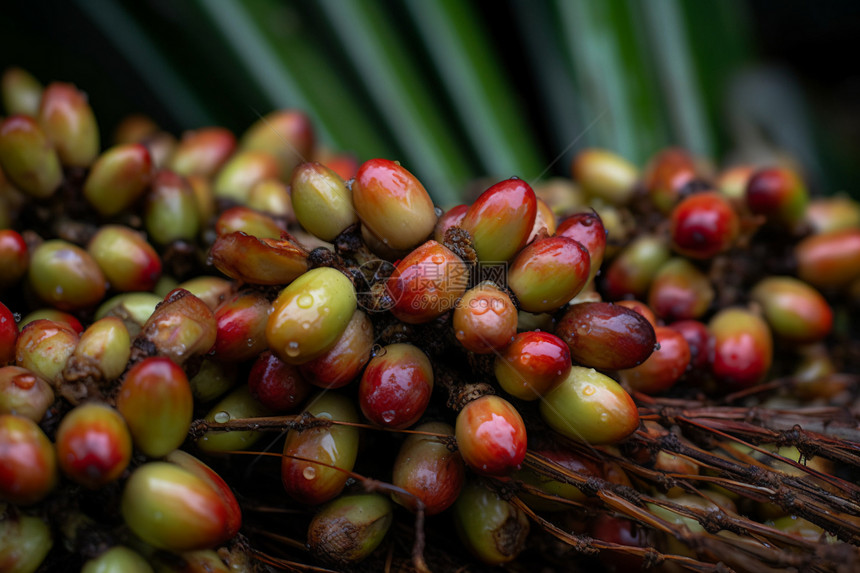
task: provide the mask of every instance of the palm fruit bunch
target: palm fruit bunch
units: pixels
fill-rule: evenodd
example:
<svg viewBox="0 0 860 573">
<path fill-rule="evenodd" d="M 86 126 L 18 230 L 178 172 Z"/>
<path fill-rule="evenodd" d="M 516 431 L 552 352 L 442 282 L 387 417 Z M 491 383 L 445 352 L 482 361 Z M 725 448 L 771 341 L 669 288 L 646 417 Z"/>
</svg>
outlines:
<svg viewBox="0 0 860 573">
<path fill-rule="evenodd" d="M 569 176 L 531 183 L 516 177 L 493 182 L 470 203 L 440 209 L 408 167 L 381 157 L 363 162 L 317 145 L 309 117 L 297 110 L 273 111 L 238 137 L 222 127 L 204 127 L 175 137 L 141 115 L 128 116 L 105 146 L 87 96 L 71 83 L 42 84 L 24 70 L 10 67 L 3 75 L 0 140 L 0 571 L 170 572 L 345 571 L 612 571 L 856 571 L 860 564 L 860 411 L 858 402 L 860 281 L 860 204 L 845 196 L 815 197 L 792 165 L 738 165 L 719 171 L 680 149 L 662 150 L 643 169 L 606 150 L 587 149 L 575 156 Z"/>
</svg>

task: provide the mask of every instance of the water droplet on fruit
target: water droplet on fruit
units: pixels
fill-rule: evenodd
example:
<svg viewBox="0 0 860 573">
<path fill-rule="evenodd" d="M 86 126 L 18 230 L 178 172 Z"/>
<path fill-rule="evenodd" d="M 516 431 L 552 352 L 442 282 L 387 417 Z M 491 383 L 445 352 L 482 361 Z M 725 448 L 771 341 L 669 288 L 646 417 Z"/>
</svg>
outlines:
<svg viewBox="0 0 860 573">
<path fill-rule="evenodd" d="M 603 412 L 602 414 L 601 412 L 600 418 L 601 422 L 607 422 L 609 419 L 609 415 L 607 412 Z"/>
<path fill-rule="evenodd" d="M 319 313 L 324 316 L 329 314 L 331 311 L 330 307 L 326 306 L 324 306 L 319 309 Z"/>
<path fill-rule="evenodd" d="M 386 410 L 381 414 L 382 420 L 386 423 L 391 423 L 394 419 L 396 414 L 395 411 L 391 410 Z"/>
<path fill-rule="evenodd" d="M 301 326 L 305 330 L 309 330 L 311 327 L 311 323 L 308 321 L 304 321 Z"/>
<path fill-rule="evenodd" d="M 303 477 L 307 480 L 311 480 L 315 479 L 316 475 L 316 471 L 313 467 L 309 466 L 308 466 L 303 469 L 302 473 Z"/>
<path fill-rule="evenodd" d="M 298 297 L 296 302 L 299 307 L 305 309 L 309 308 L 313 305 L 314 299 L 312 295 L 308 294 L 303 294 Z"/>
<path fill-rule="evenodd" d="M 594 386 L 588 385 L 583 388 L 583 395 L 588 396 L 590 396 L 594 394 L 596 390 Z"/>
<path fill-rule="evenodd" d="M 456 333 L 456 337 L 458 340 L 462 340 L 465 336 L 465 332 L 462 330 L 458 330 Z"/>
<path fill-rule="evenodd" d="M 581 323 L 576 326 L 576 333 L 582 336 L 586 336 L 591 333 L 591 328 L 590 324 L 586 323 Z"/>
<path fill-rule="evenodd" d="M 218 423 L 227 423 L 230 419 L 230 414 L 225 411 L 219 411 L 213 415 L 213 420 Z"/>
<path fill-rule="evenodd" d="M 290 341 L 287 345 L 285 350 L 287 355 L 291 357 L 295 357 L 299 355 L 300 352 L 299 343 L 295 341 Z"/>
<path fill-rule="evenodd" d="M 434 208 L 434 211 L 437 217 L 441 217 L 444 213 L 444 210 L 438 206 Z"/>
</svg>

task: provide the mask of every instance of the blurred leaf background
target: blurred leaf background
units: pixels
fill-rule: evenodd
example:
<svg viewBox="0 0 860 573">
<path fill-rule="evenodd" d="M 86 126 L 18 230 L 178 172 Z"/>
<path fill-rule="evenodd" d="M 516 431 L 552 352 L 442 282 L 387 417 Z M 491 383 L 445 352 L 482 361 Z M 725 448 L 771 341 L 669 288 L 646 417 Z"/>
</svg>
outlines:
<svg viewBox="0 0 860 573">
<path fill-rule="evenodd" d="M 312 115 L 320 142 L 335 149 L 353 151 L 361 160 L 379 156 L 399 160 L 419 177 L 440 204 L 461 203 L 475 179 L 519 176 L 530 181 L 568 173 L 571 156 L 586 145 L 611 148 L 640 165 L 664 145 L 681 145 L 717 165 L 740 160 L 768 162 L 781 155 L 797 161 L 816 190 L 826 193 L 846 191 L 857 197 L 860 180 L 860 70 L 852 54 L 860 24 L 860 4 L 851 1 L 753 0 L 406 0 L 60 0 L 7 3 L 0 18 L 0 64 L 23 66 L 43 81 L 71 81 L 89 94 L 106 143 L 119 120 L 130 112 L 145 112 L 170 132 L 221 124 L 240 134 L 260 116 L 277 108 L 298 107 Z"/>
</svg>

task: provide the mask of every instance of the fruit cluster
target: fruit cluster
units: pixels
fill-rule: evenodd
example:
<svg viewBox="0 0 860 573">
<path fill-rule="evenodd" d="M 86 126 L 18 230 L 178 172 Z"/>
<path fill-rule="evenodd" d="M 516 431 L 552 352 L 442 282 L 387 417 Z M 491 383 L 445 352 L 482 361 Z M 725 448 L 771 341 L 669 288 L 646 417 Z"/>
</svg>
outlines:
<svg viewBox="0 0 860 573">
<path fill-rule="evenodd" d="M 853 316 L 860 310 L 860 204 L 846 197 L 813 198 L 792 166 L 738 166 L 718 172 L 680 149 L 662 150 L 642 171 L 611 152 L 592 149 L 577 154 L 569 177 L 532 184 L 516 177 L 493 183 L 471 203 L 439 210 L 419 180 L 398 162 L 380 158 L 362 162 L 317 146 L 310 120 L 298 110 L 279 111 L 262 118 L 240 137 L 221 127 L 202 128 L 175 138 L 142 116 L 130 116 L 118 126 L 111 146 L 102 146 L 93 109 L 75 85 L 56 82 L 44 87 L 25 71 L 11 67 L 1 77 L 5 116 L 0 128 L 0 570 L 21 573 L 79 568 L 88 572 L 321 570 L 392 567 L 420 571 L 493 566 L 622 571 L 648 566 L 667 571 L 829 570 L 860 561 L 860 437 L 857 429 L 860 338 Z"/>
</svg>

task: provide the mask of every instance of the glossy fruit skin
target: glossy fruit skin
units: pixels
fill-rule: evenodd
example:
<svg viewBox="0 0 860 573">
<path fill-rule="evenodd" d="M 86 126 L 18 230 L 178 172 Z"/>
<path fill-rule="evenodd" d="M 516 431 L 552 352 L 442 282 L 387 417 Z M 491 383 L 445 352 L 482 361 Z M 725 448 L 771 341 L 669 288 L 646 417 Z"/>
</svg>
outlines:
<svg viewBox="0 0 860 573">
<path fill-rule="evenodd" d="M 317 505 L 333 499 L 343 490 L 349 475 L 342 470 L 351 471 L 357 458 L 359 434 L 357 427 L 332 425 L 306 429 L 302 431 L 292 430 L 288 433 L 284 446 L 281 470 L 282 481 L 287 494 L 298 502 L 310 505 Z M 305 411 L 318 418 L 356 423 L 360 420 L 351 400 L 345 396 L 328 391 L 312 397 Z"/>
<path fill-rule="evenodd" d="M 796 172 L 783 167 L 771 167 L 759 170 L 752 175 L 747 183 L 745 198 L 746 205 L 752 213 L 762 215 L 777 224 L 784 225 L 790 229 L 802 220 L 809 200 L 807 188 Z"/>
<path fill-rule="evenodd" d="M 276 159 L 268 152 L 257 150 L 240 150 L 227 160 L 215 177 L 213 185 L 213 193 L 216 198 L 228 200 L 241 205 L 246 204 L 251 189 L 259 182 L 280 175 L 280 167 Z"/>
<path fill-rule="evenodd" d="M 801 280 L 788 276 L 771 276 L 762 280 L 754 286 L 750 294 L 752 300 L 759 304 L 766 320 L 776 336 L 797 343 L 808 343 L 820 340 L 828 335 L 833 325 L 833 311 L 824 297 L 815 289 Z"/>
<path fill-rule="evenodd" d="M 23 114 L 33 117 L 37 115 L 40 101 L 45 87 L 27 70 L 17 67 L 7 67 L 4 71 L 0 80 L 0 90 L 5 111 L 8 115 Z"/>
<path fill-rule="evenodd" d="M 205 417 L 205 421 L 223 423 L 235 419 L 241 419 L 270 416 L 273 412 L 253 396 L 247 384 L 241 384 L 230 392 L 211 408 Z M 262 436 L 261 432 L 251 430 L 225 432 L 221 431 L 209 431 L 197 440 L 197 445 L 203 452 L 226 452 L 238 450 L 246 450 L 255 444 Z"/>
<path fill-rule="evenodd" d="M 88 167 L 98 155 L 100 146 L 99 132 L 94 113 L 88 102 L 85 94 L 81 92 L 72 84 L 53 82 L 47 86 L 42 95 L 38 116 L 39 122 L 47 137 L 52 142 L 63 165 L 74 167 Z"/>
<path fill-rule="evenodd" d="M 237 385 L 239 380 L 237 364 L 224 364 L 211 358 L 204 358 L 196 374 L 189 379 L 193 397 L 197 403 L 210 403 L 223 395 L 229 390 Z"/>
<path fill-rule="evenodd" d="M 525 458 L 527 442 L 526 428 L 520 415 L 514 406 L 502 398 L 492 395 L 486 395 L 466 404 L 457 416 L 455 427 L 455 435 L 460 453 L 465 463 L 475 472 L 484 475 L 499 476 L 506 475 L 517 469 Z"/>
<path fill-rule="evenodd" d="M 525 543 L 529 530 L 529 521 L 525 514 L 511 503 L 502 499 L 496 494 L 477 482 L 468 482 L 453 507 L 453 516 L 456 530 L 460 539 L 469 550 L 484 563 L 491 565 L 506 563 L 515 559 L 525 547 Z"/>
<path fill-rule="evenodd" d="M 33 573 L 38 570 L 53 546 L 53 540 L 50 526 L 43 518 L 22 514 L 14 518 L 8 518 L 0 519 L 0 569 L 6 573 Z"/>
<path fill-rule="evenodd" d="M 607 240 L 607 230 L 602 220 L 596 211 L 578 213 L 571 215 L 560 222 L 555 232 L 555 236 L 562 236 L 575 240 L 584 246 L 588 250 L 590 263 L 589 280 L 593 280 L 603 263 Z"/>
<path fill-rule="evenodd" d="M 145 338 L 153 344 L 159 353 L 168 357 L 180 366 L 194 356 L 207 354 L 214 345 L 217 335 L 217 325 L 214 314 L 204 302 L 185 289 L 177 288 L 170 292 L 143 325 L 139 336 Z"/>
<path fill-rule="evenodd" d="M 123 293 L 110 298 L 101 304 L 97 309 L 94 318 L 98 320 L 107 316 L 115 316 L 122 319 L 131 337 L 137 336 L 146 322 L 154 312 L 156 306 L 162 301 L 162 297 L 152 293 L 144 292 L 134 292 L 132 293 Z"/>
<path fill-rule="evenodd" d="M 76 347 L 65 366 L 63 375 L 65 379 L 72 380 L 84 377 L 90 377 L 97 382 L 111 381 L 117 379 L 125 370 L 131 354 L 131 339 L 127 328 L 120 318 L 113 316 L 108 316 L 100 319 L 92 323 L 82 334 Z"/>
<path fill-rule="evenodd" d="M 446 231 L 455 226 L 459 227 L 469 208 L 469 204 L 461 204 L 450 208 L 439 217 L 434 228 L 433 239 L 440 243 L 444 243 Z"/>
<path fill-rule="evenodd" d="M 247 207 L 269 215 L 290 221 L 296 221 L 292 203 L 290 190 L 284 182 L 274 177 L 257 182 L 251 189 L 248 196 Z"/>
<path fill-rule="evenodd" d="M 57 457 L 53 446 L 39 426 L 31 419 L 13 414 L 0 414 L 0 500 L 10 502 L 17 505 L 31 505 L 44 499 L 54 488 L 57 482 Z"/>
<path fill-rule="evenodd" d="M 0 301 L 0 366 L 12 362 L 15 358 L 15 353 L 16 341 L 19 333 L 17 324 L 13 313 Z"/>
<path fill-rule="evenodd" d="M 682 255 L 697 259 L 709 259 L 727 250 L 734 244 L 739 232 L 739 218 L 728 199 L 717 192 L 703 192 L 686 197 L 672 209 L 670 216 L 670 231 L 673 249 Z"/>
<path fill-rule="evenodd" d="M 150 191 L 147 195 L 144 210 L 144 224 L 150 239 L 160 245 L 166 245 L 179 240 L 193 241 L 199 231 L 201 222 L 196 203 L 195 195 L 186 179 L 176 173 L 162 169 L 155 174 Z"/>
<path fill-rule="evenodd" d="M 0 290 L 15 285 L 26 275 L 29 265 L 30 256 L 28 247 L 21 234 L 14 230 L 10 229 L 0 229 L 0 268 L 4 269 L 0 277 Z"/>
<path fill-rule="evenodd" d="M 216 359 L 228 362 L 240 362 L 252 359 L 268 348 L 265 336 L 265 328 L 271 306 L 268 300 L 263 294 L 256 291 L 240 291 L 222 303 L 214 313 L 217 329 L 216 341 L 212 349 Z"/>
<path fill-rule="evenodd" d="M 682 189 L 696 177 L 696 167 L 693 158 L 684 150 L 677 148 L 669 148 L 661 151 L 650 160 L 645 175 L 644 185 L 653 204 L 664 214 L 669 213 L 680 197 Z"/>
<path fill-rule="evenodd" d="M 189 383 L 184 371 L 167 357 L 150 357 L 134 365 L 125 376 L 116 399 L 116 407 L 125 419 L 136 447 L 151 458 L 159 458 L 179 447 L 183 443 L 192 420 L 193 399 Z"/>
<path fill-rule="evenodd" d="M 408 171 L 397 163 L 386 159 L 371 159 L 361 165 L 352 186 L 353 203 L 363 227 L 390 249 L 400 250 L 413 248 L 428 238 L 433 231 L 437 218 L 432 200 L 422 184 Z"/>
<path fill-rule="evenodd" d="M 346 328 L 332 348 L 318 357 L 300 365 L 299 369 L 307 381 L 315 386 L 332 389 L 344 386 L 359 376 L 364 366 L 368 363 L 373 345 L 375 341 L 373 325 L 368 315 L 361 310 L 357 308 Z"/>
<path fill-rule="evenodd" d="M 430 321 L 453 309 L 457 301 L 464 293 L 469 281 L 469 271 L 464 262 L 452 250 L 431 239 L 415 249 L 397 263 L 394 271 L 385 285 L 394 304 L 391 311 L 399 320 L 412 324 L 417 324 Z"/>
<path fill-rule="evenodd" d="M 537 208 L 535 192 L 525 181 L 517 178 L 511 178 L 495 184 L 482 193 L 467 211 L 460 226 L 471 234 L 474 248 L 480 261 L 485 262 L 501 262 L 510 260 L 525 246 L 533 227 Z"/>
<path fill-rule="evenodd" d="M 573 366 L 568 376 L 545 395 L 540 404 L 540 412 L 544 420 L 552 429 L 569 438 L 591 444 L 610 444 L 622 441 L 639 427 L 639 417 L 636 405 L 630 396 L 617 382 L 596 370 L 579 366 Z"/>
<path fill-rule="evenodd" d="M 215 223 L 216 234 L 220 236 L 239 231 L 251 236 L 263 239 L 281 239 L 282 233 L 287 229 L 270 216 L 245 206 L 235 206 L 221 212 Z"/>
<path fill-rule="evenodd" d="M 352 200 L 352 195 L 342 179 L 334 171 L 319 163 L 302 163 L 293 170 L 291 182 L 291 191 L 292 203 L 298 223 L 306 230 L 324 241 L 331 241 L 347 227 L 357 222 L 358 218 Z"/>
<path fill-rule="evenodd" d="M 809 224 L 813 232 L 817 234 L 854 228 L 860 228 L 860 203 L 846 195 L 838 194 L 834 196 L 817 197 L 810 200 L 804 214 L 804 221 Z"/>
<path fill-rule="evenodd" d="M 42 308 L 32 311 L 21 319 L 18 324 L 18 330 L 23 331 L 24 327 L 36 320 L 41 319 L 45 319 L 60 323 L 71 329 L 78 334 L 83 334 L 84 328 L 80 321 L 72 314 L 52 308 Z"/>
<path fill-rule="evenodd" d="M 58 309 L 68 311 L 92 308 L 102 300 L 106 291 L 106 281 L 104 275 L 93 257 L 85 250 L 64 240 L 56 239 L 44 242 L 33 250 L 28 275 L 29 281 L 39 298 Z"/>
<path fill-rule="evenodd" d="M 155 461 L 144 464 L 135 470 L 125 484 L 122 496 L 120 509 L 125 522 L 134 533 L 145 542 L 154 547 L 171 551 L 188 551 L 215 547 L 233 537 L 237 530 L 234 510 L 207 481 L 184 468 L 171 463 Z"/>
<path fill-rule="evenodd" d="M 494 373 L 502 389 L 516 398 L 527 400 L 534 400 L 540 398 L 569 373 L 571 366 L 570 352 L 565 342 L 553 334 L 537 331 L 526 331 L 516 335 L 512 343 L 494 359 Z"/>
<path fill-rule="evenodd" d="M 393 509 L 388 498 L 378 493 L 360 493 L 342 496 L 327 503 L 315 514 L 308 527 L 307 540 L 311 554 L 324 562 L 342 566 L 349 566 L 360 562 L 370 555 L 382 542 L 393 521 Z"/>
<path fill-rule="evenodd" d="M 596 148 L 590 148 L 582 151 L 575 156 L 571 165 L 572 178 L 580 184 L 587 194 L 591 196 L 613 204 L 623 205 L 628 201 L 634 192 L 639 173 L 635 166 L 620 156 L 610 151 Z"/>
<path fill-rule="evenodd" d="M 280 359 L 289 364 L 301 364 L 319 356 L 332 347 L 346 328 L 356 309 L 357 301 L 355 290 L 350 280 L 343 273 L 331 268 L 323 267 L 307 271 L 281 291 L 274 303 L 266 325 L 266 337 L 269 347 Z"/>
<path fill-rule="evenodd" d="M 669 259 L 671 254 L 668 246 L 662 238 L 655 235 L 645 234 L 628 243 L 621 251 L 609 264 L 603 280 L 607 297 L 613 301 L 628 296 L 639 299 L 644 300 L 654 276 L 663 264 Z"/>
<path fill-rule="evenodd" d="M 236 280 L 250 284 L 265 285 L 283 285 L 291 282 L 303 274 L 308 268 L 307 258 L 308 254 L 303 247 L 288 239 L 256 238 L 241 231 L 218 236 L 209 251 L 209 259 L 219 271 Z"/>
<path fill-rule="evenodd" d="M 226 300 L 233 290 L 233 285 L 230 281 L 220 277 L 208 276 L 199 276 L 183 282 L 178 286 L 188 291 L 197 297 L 202 301 L 214 312 L 221 303 Z"/>
<path fill-rule="evenodd" d="M 76 332 L 64 324 L 45 319 L 38 319 L 28 324 L 19 334 L 15 347 L 16 365 L 27 369 L 54 384 L 58 383 L 67 361 L 74 351 L 79 341 L 79 337 Z"/>
<path fill-rule="evenodd" d="M 392 484 L 405 490 L 420 499 L 424 506 L 425 515 L 436 515 L 449 507 L 456 501 L 465 481 L 465 465 L 459 453 L 450 451 L 444 443 L 432 436 L 417 434 L 411 434 L 406 437 L 393 463 Z M 414 427 L 415 432 L 426 432 L 454 436 L 454 428 L 444 422 L 427 422 Z M 395 493 L 391 497 L 399 504 L 415 512 L 415 500 L 407 495 Z"/>
<path fill-rule="evenodd" d="M 127 227 L 119 225 L 105 225 L 100 228 L 87 245 L 87 251 L 98 265 L 113 290 L 122 292 L 139 291 L 149 291 L 153 289 L 161 276 L 162 270 L 161 259 L 156 251 L 141 234 Z"/>
<path fill-rule="evenodd" d="M 362 375 L 358 390 L 358 399 L 361 410 L 365 417 L 375 424 L 388 428 L 403 429 L 413 425 L 423 414 L 429 404 L 434 382 L 432 365 L 424 352 L 417 347 L 407 343 L 399 343 L 386 346 L 370 360 Z"/>
<path fill-rule="evenodd" d="M 713 335 L 710 358 L 712 372 L 717 381 L 730 389 L 740 389 L 752 386 L 762 381 L 771 365 L 773 353 L 773 343 L 770 329 L 764 319 L 746 309 L 739 307 L 729 307 L 723 309 L 711 318 L 707 326 Z"/>
<path fill-rule="evenodd" d="M 236 150 L 236 136 L 229 130 L 221 127 L 208 127 L 185 132 L 169 160 L 167 167 L 178 174 L 185 176 L 197 175 L 207 177 L 212 177 Z"/>
<path fill-rule="evenodd" d="M 83 194 L 87 201 L 104 217 L 109 217 L 117 214 L 128 208 L 143 195 L 152 180 L 153 170 L 153 160 L 147 147 L 138 143 L 130 143 L 113 146 L 96 159 L 84 183 Z"/>
<path fill-rule="evenodd" d="M 711 343 L 711 334 L 707 326 L 703 322 L 696 320 L 682 320 L 667 325 L 682 334 L 687 342 L 690 349 L 690 369 L 693 371 L 703 371 L 709 368 L 709 354 Z"/>
<path fill-rule="evenodd" d="M 689 345 L 682 334 L 668 327 L 658 325 L 655 329 L 657 343 L 660 347 L 652 353 L 650 357 L 641 364 L 635 367 L 619 371 L 620 380 L 633 390 L 649 394 L 655 394 L 666 391 L 676 383 L 686 371 L 690 365 L 691 355 Z"/>
<path fill-rule="evenodd" d="M 656 341 L 654 329 L 647 319 L 637 312 L 621 306 L 603 302 L 586 302 L 573 305 L 567 310 L 557 324 L 555 334 L 567 343 L 573 363 L 600 369 L 620 369 L 631 368 L 645 361 L 653 352 Z"/>
<path fill-rule="evenodd" d="M 580 292 L 587 282 L 590 275 L 590 257 L 586 248 L 577 241 L 564 237 L 548 237 L 534 242 L 524 248 L 513 260 L 508 270 L 508 286 L 516 296 L 522 310 L 536 313 L 553 311 L 566 304 Z"/>
<path fill-rule="evenodd" d="M 673 257 L 660 267 L 653 279 L 648 294 L 648 303 L 654 313 L 662 319 L 670 322 L 674 321 L 700 318 L 705 315 L 714 299 L 715 294 L 714 289 L 707 275 L 685 258 Z"/>
<path fill-rule="evenodd" d="M 11 365 L 0 367 L 0 414 L 14 414 L 28 418 L 38 423 L 42 420 L 46 411 L 54 403 L 54 393 L 48 381 L 26 369 Z"/>
<path fill-rule="evenodd" d="M 614 304 L 628 308 L 633 310 L 647 319 L 650 324 L 655 328 L 658 324 L 658 320 L 652 309 L 644 302 L 634 299 L 625 299 L 615 302 Z"/>
<path fill-rule="evenodd" d="M 454 311 L 452 324 L 457 341 L 466 349 L 477 354 L 489 354 L 503 349 L 509 345 L 515 336 L 518 320 L 518 316 L 516 308 L 508 295 L 490 282 L 484 282 L 468 290 L 459 301 Z"/>
<path fill-rule="evenodd" d="M 794 251 L 797 264 L 797 277 L 818 289 L 840 289 L 849 285 L 860 276 L 860 229 L 852 228 L 843 230 L 813 235 L 802 240 L 797 244 Z"/>
<path fill-rule="evenodd" d="M 33 118 L 22 115 L 13 115 L 0 122 L 0 167 L 11 182 L 18 188 L 34 198 L 49 198 L 58 188 L 63 178 L 59 158 L 45 134 Z"/>
<path fill-rule="evenodd" d="M 314 387 L 303 377 L 298 367 L 285 363 L 268 350 L 258 356 L 250 371 L 248 379 L 248 387 L 252 396 L 256 399 L 266 408 L 276 413 L 284 413 L 293 410 L 303 403 Z"/>
<path fill-rule="evenodd" d="M 114 409 L 104 404 L 89 402 L 78 406 L 64 416 L 57 431 L 56 444 L 58 463 L 63 473 L 72 480 L 90 489 L 96 489 L 118 479 L 128 466 L 132 451 L 132 439 L 123 417 Z"/>
</svg>

